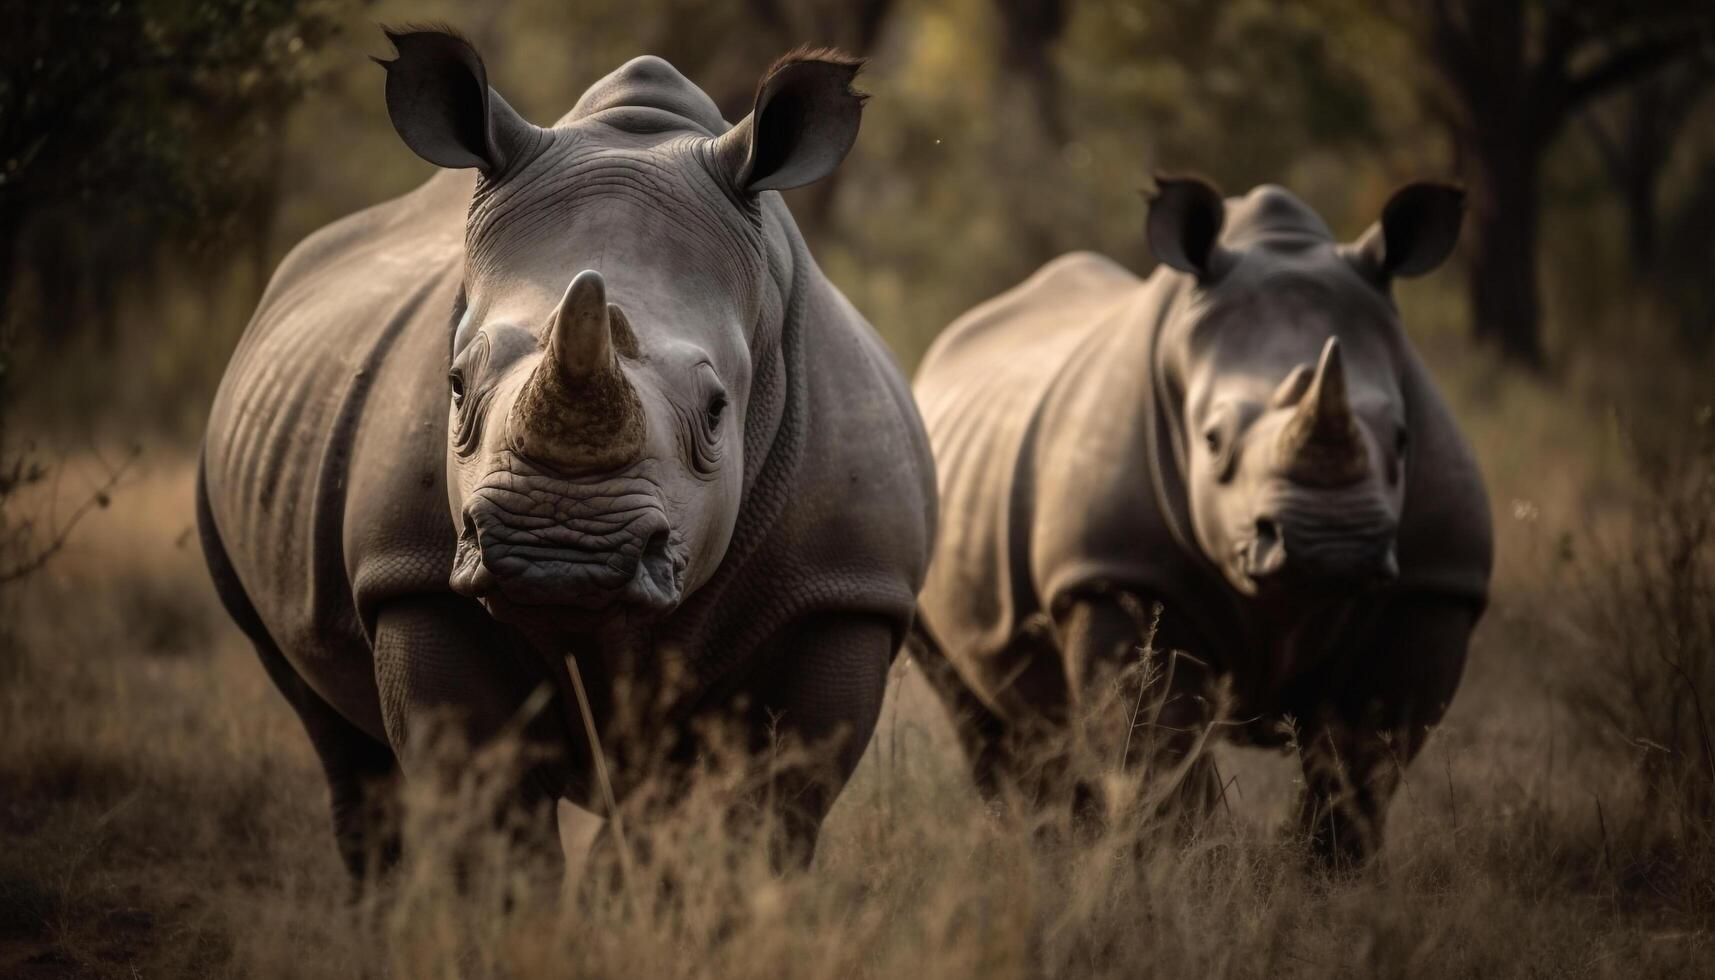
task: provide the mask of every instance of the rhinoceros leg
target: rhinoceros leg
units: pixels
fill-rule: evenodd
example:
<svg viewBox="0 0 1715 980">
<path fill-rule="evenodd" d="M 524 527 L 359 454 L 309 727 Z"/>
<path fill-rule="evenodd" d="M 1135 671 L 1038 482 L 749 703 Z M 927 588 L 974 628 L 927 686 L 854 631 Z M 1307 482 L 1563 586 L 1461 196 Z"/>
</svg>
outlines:
<svg viewBox="0 0 1715 980">
<path fill-rule="evenodd" d="M 933 637 L 917 622 L 908 641 L 913 660 L 947 712 L 971 770 L 973 780 L 984 801 L 993 809 L 1005 805 L 1008 783 L 1016 777 L 1014 764 L 1006 744 L 1008 732 L 1006 724 L 966 685 Z"/>
<path fill-rule="evenodd" d="M 864 754 L 879 716 L 894 649 L 890 624 L 872 616 L 829 614 L 807 619 L 786 632 L 770 674 L 756 693 L 758 712 L 752 712 L 753 746 L 764 752 L 779 744 L 800 746 L 808 750 L 801 762 L 785 765 L 770 764 L 770 772 L 756 802 L 771 812 L 770 855 L 777 869 L 804 867 L 812 860 L 822 821 Z"/>
<path fill-rule="evenodd" d="M 1300 756 L 1304 777 L 1296 819 L 1300 831 L 1311 846 L 1312 854 L 1327 868 L 1343 870 L 1359 867 L 1380 845 L 1384 812 L 1398 781 L 1398 766 L 1385 764 L 1370 734 L 1353 728 L 1338 718 L 1325 717 L 1300 734 Z"/>
<path fill-rule="evenodd" d="M 719 710 L 700 714 L 685 738 L 647 763 L 647 778 L 633 778 L 634 793 L 625 802 L 625 855 L 638 865 L 650 865 L 655 886 L 668 896 L 683 885 L 674 868 L 658 864 L 651 827 L 671 826 L 679 815 L 680 805 L 694 806 L 708 799 L 692 790 L 700 762 L 709 759 L 730 760 L 733 748 L 745 751 L 743 783 L 756 789 L 743 793 L 721 816 L 739 837 L 749 841 L 751 830 L 765 830 L 762 839 L 775 871 L 806 868 L 813 858 L 822 822 L 864 754 L 879 715 L 894 651 L 890 623 L 872 616 L 823 613 L 783 629 L 765 648 L 758 672 Z M 615 827 L 608 821 L 596 836 L 586 862 L 585 887 L 621 888 L 624 875 Z"/>
<path fill-rule="evenodd" d="M 909 641 L 913 658 L 952 722 L 980 797 L 995 815 L 1007 815 L 1016 808 L 1032 819 L 1051 814 L 1071 797 L 1070 766 L 1064 722 L 1065 697 L 1053 639 L 1043 628 L 1021 631 L 998 659 L 1018 667 L 1011 684 L 999 693 L 1008 717 L 991 708 L 960 676 L 936 640 L 918 625 Z M 1049 832 L 1054 828 L 1038 826 L 1038 830 Z"/>
<path fill-rule="evenodd" d="M 1211 761 L 1195 749 L 1208 723 L 1208 673 L 1183 652 L 1196 647 L 1195 639 L 1178 631 L 1171 613 L 1152 623 L 1141 620 L 1151 603 L 1107 589 L 1075 595 L 1058 606 L 1054 621 L 1070 694 L 1072 756 L 1081 777 L 1073 788 L 1075 816 L 1088 824 L 1099 820 L 1104 809 L 1097 787 L 1101 773 L 1121 769 L 1144 774 L 1138 802 L 1147 815 L 1171 815 L 1190 827 L 1214 803 L 1216 782 Z M 1148 666 L 1143 661 L 1146 641 L 1153 652 Z"/>
<path fill-rule="evenodd" d="M 545 666 L 533 666 L 528 649 L 496 631 L 493 621 L 474 603 L 458 597 L 433 595 L 395 601 L 382 607 L 377 619 L 375 653 L 377 685 L 387 736 L 408 780 L 425 780 L 452 791 L 460 779 L 487 752 L 498 748 L 502 785 L 491 788 L 494 824 L 514 834 L 516 846 L 542 860 L 543 875 L 554 878 L 560 870 L 554 807 L 564 785 L 558 750 L 566 744 L 564 724 L 552 698 L 544 698 L 533 715 L 523 717 L 532 693 L 549 682 Z M 518 744 L 497 745 L 497 740 L 514 735 Z"/>
<path fill-rule="evenodd" d="M 1323 681 L 1332 696 L 1319 706 L 1306 705 L 1301 716 L 1310 724 L 1299 737 L 1306 787 L 1299 806 L 1298 823 L 1319 859 L 1334 867 L 1354 867 L 1371 857 L 1381 845 L 1386 810 L 1408 766 L 1422 748 L 1432 727 L 1440 721 L 1459 684 L 1478 611 L 1466 600 L 1430 595 L 1395 597 L 1379 608 L 1338 668 Z"/>
<path fill-rule="evenodd" d="M 299 717 L 322 764 L 329 787 L 336 842 L 343 862 L 358 882 L 372 870 L 385 870 L 395 862 L 398 852 L 396 826 L 390 806 L 396 785 L 397 765 L 391 750 L 358 728 L 317 695 L 289 663 L 267 631 L 239 581 L 211 516 L 201 478 L 197 487 L 198 524 L 205 557 L 219 597 L 231 617 L 250 640 L 266 672 Z"/>
<path fill-rule="evenodd" d="M 397 863 L 400 849 L 396 805 L 399 767 L 391 750 L 350 723 L 316 694 L 291 666 L 272 641 L 255 640 L 254 647 L 267 673 L 298 715 L 320 759 L 330 790 L 330 799 L 336 842 L 343 862 L 355 880 L 361 882 L 373 872 L 385 873 Z"/>
</svg>

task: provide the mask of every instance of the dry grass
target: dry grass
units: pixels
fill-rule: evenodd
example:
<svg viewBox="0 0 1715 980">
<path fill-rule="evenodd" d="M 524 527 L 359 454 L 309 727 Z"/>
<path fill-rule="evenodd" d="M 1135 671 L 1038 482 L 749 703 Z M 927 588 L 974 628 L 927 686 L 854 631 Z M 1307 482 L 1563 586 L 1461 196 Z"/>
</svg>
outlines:
<svg viewBox="0 0 1715 980">
<path fill-rule="evenodd" d="M 1633 758 L 1641 779 L 1649 820 L 1643 830 L 1658 835 L 1670 849 L 1707 843 L 1715 834 L 1715 416 L 1704 408 L 1688 446 L 1643 462 L 1648 488 L 1637 501 L 1629 534 L 1616 541 L 1598 541 L 1579 564 L 1581 593 L 1588 615 L 1591 670 L 1574 691 L 1573 705 L 1595 723 L 1589 735 Z"/>
<path fill-rule="evenodd" d="M 476 848 L 484 857 L 458 887 L 444 842 L 475 833 L 459 818 L 485 790 L 476 778 L 455 799 L 409 801 L 411 854 L 391 885 L 351 903 L 329 830 L 321 775 L 305 737 L 213 600 L 190 532 L 190 462 L 184 455 L 153 452 L 111 510 L 94 515 L 50 572 L 0 598 L 0 975 L 28 977 L 174 975 L 473 977 L 516 976 L 1361 976 L 1428 977 L 1701 975 L 1715 953 L 1715 852 L 1706 837 L 1665 843 L 1643 831 L 1656 805 L 1631 758 L 1594 744 L 1569 692 L 1590 678 L 1591 623 L 1564 600 L 1563 529 L 1582 535 L 1594 506 L 1582 486 L 1622 500 L 1630 490 L 1600 452 L 1555 457 L 1567 478 L 1525 493 L 1545 459 L 1518 459 L 1521 444 L 1558 454 L 1574 442 L 1552 392 L 1527 385 L 1494 392 L 1454 392 L 1495 481 L 1503 552 L 1496 605 L 1479 633 L 1466 683 L 1447 722 L 1411 771 L 1390 817 L 1390 839 L 1377 866 L 1355 878 L 1329 879 L 1307 870 L 1301 847 L 1281 831 L 1294 774 L 1283 758 L 1219 749 L 1227 802 L 1194 840 L 1117 831 L 1089 846 L 1039 846 L 977 803 L 939 710 L 906 661 L 897 669 L 876 741 L 828 823 L 813 871 L 775 878 L 756 849 L 727 845 L 712 819 L 730 785 L 711 778 L 671 826 L 655 828 L 658 858 L 629 895 L 588 886 L 545 892 L 507 858 L 497 835 Z M 652 883 L 666 874 L 675 885 L 666 899 Z"/>
</svg>

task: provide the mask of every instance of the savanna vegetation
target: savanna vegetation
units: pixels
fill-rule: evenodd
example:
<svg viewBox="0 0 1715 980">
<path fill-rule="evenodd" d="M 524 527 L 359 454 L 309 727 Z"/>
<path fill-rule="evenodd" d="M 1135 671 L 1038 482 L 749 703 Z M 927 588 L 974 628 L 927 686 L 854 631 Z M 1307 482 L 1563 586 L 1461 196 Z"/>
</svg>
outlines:
<svg viewBox="0 0 1715 980">
<path fill-rule="evenodd" d="M 1715 960 L 1715 155 L 1715 43 L 1707 4 L 1427 0 L 995 0 L 443 2 L 299 0 L 26 4 L 0 0 L 0 544 L 0 975 L 118 976 L 1703 976 Z M 746 774 L 713 769 L 670 825 L 651 827 L 653 861 L 545 888 L 474 815 L 492 787 L 479 771 L 450 794 L 407 796 L 405 863 L 386 883 L 354 896 L 329 834 L 324 780 L 304 733 L 214 599 L 196 542 L 191 494 L 197 439 L 215 382 L 273 265 L 296 240 L 327 221 L 416 185 L 430 170 L 397 142 L 380 99 L 381 22 L 452 21 L 483 49 L 496 83 L 528 119 L 551 123 L 596 79 L 634 53 L 663 54 L 738 118 L 760 67 L 799 42 L 834 43 L 870 57 L 863 136 L 835 177 L 789 197 L 821 264 L 910 367 L 947 321 L 1065 250 L 1089 247 L 1146 270 L 1141 191 L 1153 171 L 1200 171 L 1234 192 L 1268 180 L 1292 187 L 1351 238 L 1403 179 L 1451 176 L 1472 190 L 1466 237 L 1453 268 L 1399 288 L 1404 317 L 1485 466 L 1499 536 L 1494 595 L 1453 710 L 1404 780 L 1380 859 L 1363 873 L 1327 876 L 1286 830 L 1297 770 L 1289 757 L 1214 748 L 1225 788 L 1214 818 L 1188 838 L 1143 819 L 1119 820 L 1096 841 L 1057 841 L 986 810 L 971 789 L 950 730 L 907 657 L 897 663 L 877 738 L 831 817 L 811 871 L 781 876 L 719 820 Z"/>
</svg>

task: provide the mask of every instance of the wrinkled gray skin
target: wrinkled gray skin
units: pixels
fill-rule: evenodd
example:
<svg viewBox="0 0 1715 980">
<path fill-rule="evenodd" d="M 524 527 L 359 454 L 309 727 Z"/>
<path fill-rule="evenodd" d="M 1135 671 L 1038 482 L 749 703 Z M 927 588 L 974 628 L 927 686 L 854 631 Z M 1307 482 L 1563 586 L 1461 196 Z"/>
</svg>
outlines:
<svg viewBox="0 0 1715 980">
<path fill-rule="evenodd" d="M 417 741 L 443 720 L 477 747 L 503 729 L 540 687 L 554 697 L 523 725 L 551 754 L 519 777 L 524 803 L 564 798 L 599 812 L 602 803 L 566 666 L 570 656 L 587 685 L 619 795 L 700 750 L 692 726 L 718 718 L 755 748 L 776 737 L 819 746 L 815 769 L 784 767 L 758 791 L 778 812 L 777 858 L 807 861 L 820 821 L 866 745 L 925 570 L 934 517 L 933 465 L 903 377 L 875 332 L 819 272 L 777 192 L 825 176 L 855 140 L 862 102 L 849 88 L 858 64 L 829 51 L 788 56 L 763 77 L 753 115 L 729 128 L 706 95 L 659 58 L 636 58 L 601 81 L 552 129 L 525 123 L 488 87 L 482 62 L 465 41 L 436 31 L 391 35 L 400 57 L 386 65 L 388 111 L 407 146 L 448 170 L 411 193 L 320 230 L 283 261 L 229 366 L 208 423 L 199 490 L 201 534 L 219 592 L 302 719 L 327 769 L 341 851 L 357 874 L 392 852 L 385 825 L 363 802 L 398 771 L 438 773 Z"/>
<path fill-rule="evenodd" d="M 1158 763 L 1181 759 L 1211 708 L 1201 699 L 1217 677 L 1230 681 L 1236 738 L 1282 745 L 1288 716 L 1296 721 L 1307 783 L 1299 820 L 1324 858 L 1361 861 L 1379 842 L 1386 804 L 1400 773 L 1452 699 L 1486 594 L 1492 554 L 1488 501 L 1471 454 L 1406 337 L 1388 287 L 1393 276 L 1422 274 L 1443 262 L 1456 240 L 1462 195 L 1428 183 L 1403 188 L 1358 243 L 1341 245 L 1312 211 L 1282 188 L 1265 186 L 1227 202 L 1200 180 L 1163 180 L 1149 217 L 1149 241 L 1162 265 L 1145 281 L 1096 254 L 1070 254 L 949 326 L 928 354 L 914 385 L 939 467 L 943 520 L 920 609 L 916 656 L 954 714 L 980 786 L 993 797 L 1019 790 L 1038 803 L 1089 796 L 1090 787 L 1057 785 L 1066 746 L 1108 735 L 1096 753 L 1159 745 Z M 1086 711 L 1136 657 L 1154 602 L 1163 608 L 1153 647 L 1193 654 L 1175 661 L 1156 730 L 1128 734 Z M 1206 762 L 1194 765 L 1179 798 L 1206 807 L 1213 786 Z"/>
</svg>

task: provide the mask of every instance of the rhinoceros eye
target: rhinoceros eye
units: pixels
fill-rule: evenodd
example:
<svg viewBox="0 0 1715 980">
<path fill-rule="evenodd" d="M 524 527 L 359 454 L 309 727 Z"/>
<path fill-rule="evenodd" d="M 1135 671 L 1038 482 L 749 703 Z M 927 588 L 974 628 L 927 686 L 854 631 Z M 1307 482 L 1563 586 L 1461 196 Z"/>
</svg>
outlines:
<svg viewBox="0 0 1715 980">
<path fill-rule="evenodd" d="M 1410 439 L 1409 430 L 1402 425 L 1396 431 L 1394 450 L 1387 476 L 1389 485 L 1397 485 L 1402 478 L 1408 452 L 1410 448 Z"/>
<path fill-rule="evenodd" d="M 475 450 L 481 428 L 481 415 L 494 390 L 492 385 L 485 386 L 482 380 L 490 358 L 491 344 L 487 333 L 479 333 L 459 356 L 449 372 L 448 383 L 451 396 L 453 423 L 450 434 L 454 449 L 462 457 Z"/>
<path fill-rule="evenodd" d="M 1209 456 L 1211 471 L 1219 482 L 1225 482 L 1231 478 L 1235 467 L 1236 452 L 1241 424 L 1240 413 L 1244 410 L 1229 405 L 1216 410 L 1213 418 L 1202 432 L 1203 444 Z"/>
<path fill-rule="evenodd" d="M 727 394 L 712 366 L 705 363 L 697 367 L 697 384 L 702 402 L 699 411 L 694 402 L 674 407 L 680 412 L 684 425 L 682 431 L 688 439 L 687 448 L 689 460 L 695 473 L 704 478 L 712 478 L 719 470 L 723 446 L 721 425 L 729 402 Z"/>
</svg>

